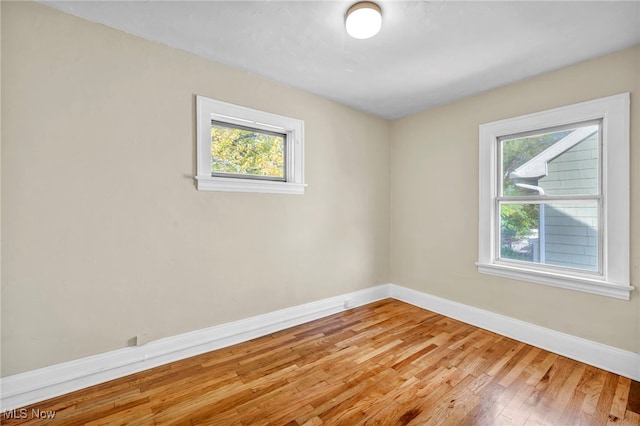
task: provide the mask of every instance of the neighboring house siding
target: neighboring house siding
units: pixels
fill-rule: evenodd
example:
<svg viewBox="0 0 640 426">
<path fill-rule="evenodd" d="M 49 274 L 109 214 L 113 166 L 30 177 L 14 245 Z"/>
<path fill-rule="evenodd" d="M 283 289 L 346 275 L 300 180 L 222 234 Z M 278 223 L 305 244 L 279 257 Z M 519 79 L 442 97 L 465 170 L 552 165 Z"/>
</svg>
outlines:
<svg viewBox="0 0 640 426">
<path fill-rule="evenodd" d="M 545 254 L 547 264 L 597 270 L 598 248 L 597 228 L 598 224 L 597 207 L 584 204 L 578 205 L 558 204 L 545 205 L 545 229 L 546 233 Z M 538 185 L 544 189 L 546 194 L 551 195 L 572 194 L 577 195 L 597 193 L 598 183 L 598 134 L 595 133 L 557 157 L 548 163 L 548 175 L 539 179 Z"/>
</svg>

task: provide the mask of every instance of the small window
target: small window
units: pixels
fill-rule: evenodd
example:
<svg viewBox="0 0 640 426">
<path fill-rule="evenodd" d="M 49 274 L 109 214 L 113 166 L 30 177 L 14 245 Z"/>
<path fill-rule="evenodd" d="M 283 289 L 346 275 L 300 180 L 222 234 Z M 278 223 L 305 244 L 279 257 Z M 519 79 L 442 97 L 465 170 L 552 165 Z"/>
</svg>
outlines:
<svg viewBox="0 0 640 426">
<path fill-rule="evenodd" d="M 480 125 L 480 185 L 479 260 L 477 264 L 479 272 L 626 299 L 633 288 L 629 282 L 629 168 L 628 161 L 629 139 L 629 94 L 624 94 L 488 124 Z"/>
<path fill-rule="evenodd" d="M 286 145 L 287 135 L 283 133 L 270 132 L 237 125 L 233 125 L 211 119 L 211 176 L 244 178 L 281 181 L 286 181 Z"/>
<path fill-rule="evenodd" d="M 304 123 L 299 120 L 197 96 L 197 121 L 198 163 L 197 186 L 199 190 L 300 194 L 304 193 L 303 172 L 303 133 Z"/>
</svg>

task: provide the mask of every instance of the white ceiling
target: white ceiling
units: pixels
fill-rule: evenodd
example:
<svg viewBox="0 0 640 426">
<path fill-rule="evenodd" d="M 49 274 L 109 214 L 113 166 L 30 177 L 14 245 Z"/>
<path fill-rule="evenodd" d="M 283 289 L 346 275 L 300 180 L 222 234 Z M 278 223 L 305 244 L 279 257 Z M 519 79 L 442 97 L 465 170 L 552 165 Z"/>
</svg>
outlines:
<svg viewBox="0 0 640 426">
<path fill-rule="evenodd" d="M 152 1 L 47 1 L 43 3 L 72 14 L 192 53 L 243 70 L 264 76 L 373 114 L 392 119 L 400 117 L 584 60 L 640 44 L 640 1 L 635 1 L 524 1 L 496 2 L 474 1 L 379 1 L 383 14 L 383 29 L 377 36 L 367 40 L 352 39 L 344 32 L 344 13 L 354 1 Z"/>
</svg>

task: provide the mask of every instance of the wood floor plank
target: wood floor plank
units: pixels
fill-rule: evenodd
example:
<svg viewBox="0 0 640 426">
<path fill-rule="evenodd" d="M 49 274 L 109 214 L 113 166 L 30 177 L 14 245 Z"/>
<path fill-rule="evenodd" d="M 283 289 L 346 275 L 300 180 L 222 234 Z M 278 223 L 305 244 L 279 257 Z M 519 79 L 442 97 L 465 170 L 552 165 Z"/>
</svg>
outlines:
<svg viewBox="0 0 640 426">
<path fill-rule="evenodd" d="M 605 383 L 606 374 L 605 372 L 594 367 L 588 367 L 582 381 L 582 383 L 577 387 L 585 393 L 585 398 L 581 408 L 581 411 L 588 415 L 593 415 L 596 409 L 597 403 L 599 399 Z"/>
<path fill-rule="evenodd" d="M 499 384 L 504 387 L 510 386 L 524 370 L 525 368 L 529 366 L 538 355 L 541 351 L 541 349 L 533 347 L 527 347 L 528 352 L 516 365 L 511 368 L 505 376 L 501 378 Z"/>
<path fill-rule="evenodd" d="M 613 403 L 615 392 L 617 387 L 618 377 L 608 374 L 605 376 L 605 382 L 599 397 L 593 417 L 591 422 L 598 424 L 603 424 L 607 422 Z"/>
<path fill-rule="evenodd" d="M 297 426 L 344 425 L 508 425 L 513 426 L 640 425 L 640 383 L 399 301 L 387 299 L 225 348 L 135 374 L 26 407 L 27 418 L 14 418 L 6 413 L 0 418 L 2 425 L 216 425 L 229 426 L 258 425 Z M 41 419 L 31 413 L 31 409 L 55 413 L 55 419 Z"/>
<path fill-rule="evenodd" d="M 575 422 L 579 417 L 580 407 L 581 407 L 586 395 L 582 392 L 576 389 L 571 399 L 565 408 L 561 417 L 559 424 L 571 424 L 571 422 Z"/>
<path fill-rule="evenodd" d="M 482 425 L 491 425 L 500 414 L 504 408 L 504 404 L 500 402 L 502 398 L 505 394 L 506 388 L 492 381 L 490 376 L 482 375 L 477 379 L 485 379 L 484 383 L 481 382 L 479 388 L 474 393 L 480 397 L 479 403 L 464 417 L 460 420 L 459 425 L 463 426 Z"/>
<path fill-rule="evenodd" d="M 630 391 L 631 381 L 630 379 L 623 377 L 619 377 L 610 413 L 612 420 L 619 419 L 623 419 L 625 415 L 627 408 L 627 404 Z"/>
<path fill-rule="evenodd" d="M 640 415 L 640 382 L 632 381 L 630 385 L 629 395 L 627 401 L 627 410 Z"/>
<path fill-rule="evenodd" d="M 562 384 L 558 381 L 560 386 L 556 385 L 557 391 L 551 402 L 551 408 L 545 416 L 545 421 L 550 424 L 562 424 L 560 420 L 565 411 L 569 405 L 573 397 L 573 391 L 577 386 L 585 370 L 586 366 L 577 362 L 573 362 L 573 368 L 566 380 Z"/>
<path fill-rule="evenodd" d="M 625 416 L 622 423 L 621 422 L 621 426 L 636 426 L 640 425 L 640 414 L 634 412 L 629 409 L 626 412 Z"/>
</svg>

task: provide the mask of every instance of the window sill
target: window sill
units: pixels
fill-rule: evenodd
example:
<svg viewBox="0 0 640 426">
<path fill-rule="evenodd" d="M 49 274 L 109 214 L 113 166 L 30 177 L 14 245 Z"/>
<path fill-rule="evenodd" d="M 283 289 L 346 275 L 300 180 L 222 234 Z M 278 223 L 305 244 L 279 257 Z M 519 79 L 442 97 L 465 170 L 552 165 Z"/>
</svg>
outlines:
<svg viewBox="0 0 640 426">
<path fill-rule="evenodd" d="M 516 267 L 503 265 L 482 263 L 477 262 L 476 264 L 480 273 L 519 280 L 537 283 L 560 288 L 578 291 L 625 300 L 630 300 L 630 294 L 635 288 L 629 285 L 616 284 L 600 280 L 582 277 L 573 276 L 549 272 L 533 271 Z"/>
<path fill-rule="evenodd" d="M 239 192 L 266 193 L 287 194 L 302 195 L 305 191 L 306 184 L 300 184 L 288 182 L 282 182 L 258 180 L 210 177 L 204 177 L 196 177 L 197 185 L 197 190 L 212 191 Z"/>
</svg>

